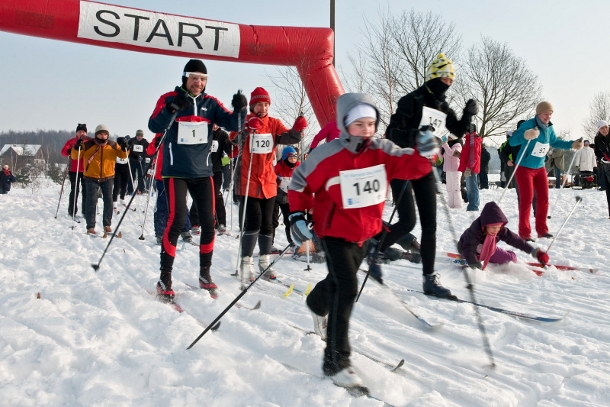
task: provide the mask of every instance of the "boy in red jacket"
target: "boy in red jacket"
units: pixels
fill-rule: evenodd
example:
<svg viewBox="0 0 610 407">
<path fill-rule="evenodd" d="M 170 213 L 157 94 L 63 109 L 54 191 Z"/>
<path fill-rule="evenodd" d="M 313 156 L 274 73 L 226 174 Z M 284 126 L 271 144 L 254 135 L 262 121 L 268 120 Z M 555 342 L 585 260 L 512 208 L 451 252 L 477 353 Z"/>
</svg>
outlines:
<svg viewBox="0 0 610 407">
<path fill-rule="evenodd" d="M 305 211 L 313 208 L 313 228 L 321 240 L 327 261 L 328 273 L 326 279 L 319 282 L 306 299 L 314 320 L 314 329 L 327 343 L 324 355 L 323 368 L 324 374 L 331 377 L 335 384 L 348 388 L 357 388 L 364 392 L 368 391 L 350 364 L 350 348 L 348 340 L 349 319 L 358 288 L 357 272 L 365 255 L 365 241 L 380 232 L 382 227 L 382 214 L 389 182 L 392 178 L 403 179 L 414 179 L 423 177 L 431 172 L 432 168 L 427 158 L 436 152 L 437 146 L 431 131 L 423 131 L 417 135 L 417 151 L 411 148 L 401 149 L 387 139 L 373 138 L 379 124 L 379 113 L 369 96 L 362 94 L 353 93 L 342 95 L 337 102 L 337 125 L 341 132 L 339 138 L 316 148 L 294 172 L 288 191 L 290 210 L 291 234 L 295 244 L 300 245 L 313 237 L 305 222 Z"/>
</svg>

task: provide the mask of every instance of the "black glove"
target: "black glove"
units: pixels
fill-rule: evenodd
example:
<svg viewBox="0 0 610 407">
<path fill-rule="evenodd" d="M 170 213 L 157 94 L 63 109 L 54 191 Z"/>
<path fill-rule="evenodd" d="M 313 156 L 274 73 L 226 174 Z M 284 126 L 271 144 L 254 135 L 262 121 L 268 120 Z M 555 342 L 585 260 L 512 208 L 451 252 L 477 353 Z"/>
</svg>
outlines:
<svg viewBox="0 0 610 407">
<path fill-rule="evenodd" d="M 121 144 L 121 148 L 123 151 L 127 151 L 129 147 L 130 135 L 129 137 L 128 135 L 124 137 Z"/>
<path fill-rule="evenodd" d="M 69 148 L 67 150 L 67 156 L 70 156 L 71 154 L 71 150 L 73 149 Z"/>
<path fill-rule="evenodd" d="M 481 269 L 482 271 L 483 266 L 481 262 L 479 261 L 480 262 L 473 263 L 468 265 L 470 268 L 475 269 Z"/>
<path fill-rule="evenodd" d="M 184 92 L 178 91 L 176 96 L 172 99 L 166 102 L 166 109 L 171 113 L 179 112 L 188 108 L 192 105 L 190 100 L 186 96 Z"/>
<path fill-rule="evenodd" d="M 477 102 L 473 99 L 469 99 L 466 103 L 464 110 L 464 113 L 472 116 L 476 116 L 477 115 L 479 110 Z"/>
<path fill-rule="evenodd" d="M 234 93 L 231 104 L 234 109 L 235 112 L 238 112 L 244 109 L 247 105 L 247 101 L 246 97 L 242 94 L 240 89 L 235 95 Z"/>
<path fill-rule="evenodd" d="M 143 159 L 141 155 L 138 156 L 138 161 L 141 162 L 142 162 Z"/>
<path fill-rule="evenodd" d="M 83 140 L 79 138 L 76 142 L 75 144 L 75 148 L 80 150 L 82 148 Z"/>
</svg>

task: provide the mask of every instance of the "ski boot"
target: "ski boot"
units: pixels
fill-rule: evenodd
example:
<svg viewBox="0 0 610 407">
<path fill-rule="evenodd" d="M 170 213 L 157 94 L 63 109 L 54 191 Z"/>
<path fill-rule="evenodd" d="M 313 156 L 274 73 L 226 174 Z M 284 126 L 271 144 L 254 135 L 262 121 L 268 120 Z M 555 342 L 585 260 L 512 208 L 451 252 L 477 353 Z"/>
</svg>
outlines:
<svg viewBox="0 0 610 407">
<path fill-rule="evenodd" d="M 358 375 L 352 367 L 347 367 L 335 374 L 330 377 L 334 384 L 338 386 L 346 388 L 351 395 L 357 397 L 365 395 L 370 395 L 370 392 L 368 388 L 364 386 L 362 379 Z"/>
<path fill-rule="evenodd" d="M 171 270 L 169 271 L 161 270 L 160 279 L 157 284 L 157 292 L 160 299 L 165 302 L 173 302 L 175 293 L 172 288 L 172 283 Z"/>
<path fill-rule="evenodd" d="M 426 295 L 431 295 L 436 296 L 440 298 L 446 298 L 451 299 L 455 298 L 451 293 L 449 289 L 444 288 L 440 283 L 439 279 L 441 275 L 435 274 L 423 274 L 423 290 Z"/>
<path fill-rule="evenodd" d="M 218 289 L 217 285 L 213 282 L 210 273 L 210 266 L 202 266 L 200 269 L 199 284 L 200 288 L 207 290 L 212 298 L 215 299 L 218 297 L 217 289 Z"/>
<path fill-rule="evenodd" d="M 259 269 L 259 273 L 264 273 L 263 277 L 268 279 L 270 280 L 274 280 L 276 279 L 275 272 L 270 266 L 271 263 L 270 254 L 261 254 L 260 256 L 258 265 Z"/>
<path fill-rule="evenodd" d="M 253 264 L 253 260 L 251 256 L 246 256 L 241 258 L 240 272 L 242 287 L 241 285 L 242 290 L 254 280 L 252 269 Z"/>
</svg>

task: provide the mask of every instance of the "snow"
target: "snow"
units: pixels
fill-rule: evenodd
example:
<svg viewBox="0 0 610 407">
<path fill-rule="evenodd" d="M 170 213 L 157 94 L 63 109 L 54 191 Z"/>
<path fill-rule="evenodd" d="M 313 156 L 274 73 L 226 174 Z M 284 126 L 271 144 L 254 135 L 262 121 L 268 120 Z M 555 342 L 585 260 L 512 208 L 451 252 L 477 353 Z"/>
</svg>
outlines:
<svg viewBox="0 0 610 407">
<path fill-rule="evenodd" d="M 219 331 L 207 333 L 190 351 L 185 348 L 240 294 L 238 281 L 229 275 L 235 270 L 238 241 L 228 236 L 216 237 L 212 274 L 220 289 L 220 297 L 215 301 L 205 292 L 192 291 L 182 283 L 197 284 L 198 249 L 189 245 L 177 254 L 174 275 L 177 300 L 185 311 L 181 314 L 149 295 L 158 278 L 159 247 L 154 245 L 151 208 L 144 232 L 145 240 L 139 240 L 145 197 L 136 197 L 137 212 L 128 212 L 121 226 L 123 239 L 114 239 L 97 272 L 90 265 L 98 262 L 109 239 L 86 236 L 84 222 L 72 230 L 64 194 L 58 217 L 54 219 L 60 187 L 50 185 L 35 193 L 15 187 L 0 199 L 0 288 L 0 387 L 3 406 L 378 406 L 380 401 L 354 397 L 321 377 L 322 341 L 293 327 L 312 330 L 311 317 L 301 295 L 282 296 L 284 287 L 259 280 L 238 303 L 251 306 L 261 299 L 262 307 L 255 311 L 233 307 L 223 318 Z M 598 274 L 549 268 L 541 278 L 520 264 L 498 267 L 474 275 L 477 300 L 487 304 L 543 316 L 565 316 L 560 323 L 536 323 L 480 309 L 497 368 L 490 369 L 472 306 L 426 297 L 406 289 L 421 289 L 421 266 L 402 261 L 384 266 L 385 279 L 394 292 L 427 321 L 441 326 L 428 330 L 401 306 L 398 300 L 370 280 L 352 314 L 350 330 L 353 364 L 375 396 L 394 406 L 610 406 L 610 332 L 609 275 L 606 259 L 610 257 L 610 237 L 604 192 L 589 190 L 551 190 L 551 207 L 558 193 L 561 199 L 548 222 L 552 233 L 557 232 L 579 196 L 584 198 L 549 251 L 553 263 L 600 268 Z M 312 264 L 312 271 L 304 271 L 306 264 L 286 257 L 274 266 L 281 279 L 302 290 L 326 276 L 326 264 Z M 462 271 L 440 257 L 436 262 L 442 283 L 463 299 L 469 299 Z M 455 251 L 450 230 L 439 199 L 438 251 Z M 501 205 L 513 230 L 517 229 L 516 194 L 509 189 Z M 450 211 L 458 233 L 466 229 L 475 217 L 463 209 Z M 394 374 L 370 357 L 394 364 L 404 358 L 405 364 Z M 500 199 L 501 189 L 482 191 L 481 202 Z M 282 226 L 277 231 L 277 247 L 287 244 Z M 237 207 L 232 210 L 234 234 L 237 227 Z M 536 244 L 546 248 L 551 240 L 541 239 Z M 531 261 L 530 255 L 518 252 L 520 260 Z M 393 208 L 388 204 L 384 216 L 388 219 Z"/>
</svg>

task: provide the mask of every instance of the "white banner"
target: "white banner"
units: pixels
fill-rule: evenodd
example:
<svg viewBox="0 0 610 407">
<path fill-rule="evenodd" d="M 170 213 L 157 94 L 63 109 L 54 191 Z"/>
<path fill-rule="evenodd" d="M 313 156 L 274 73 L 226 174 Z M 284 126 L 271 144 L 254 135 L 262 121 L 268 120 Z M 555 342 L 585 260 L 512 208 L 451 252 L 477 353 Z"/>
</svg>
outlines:
<svg viewBox="0 0 610 407">
<path fill-rule="evenodd" d="M 237 58 L 239 57 L 240 38 L 239 25 L 230 23 L 178 16 L 90 2 L 80 1 L 80 8 L 78 37 L 107 42 L 112 42 L 151 48 Z"/>
</svg>

